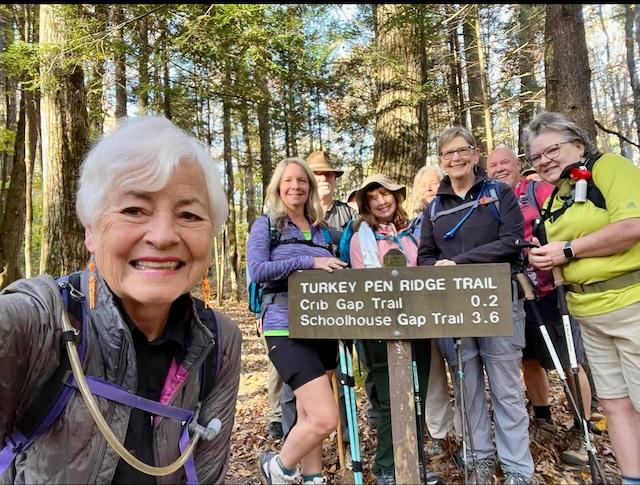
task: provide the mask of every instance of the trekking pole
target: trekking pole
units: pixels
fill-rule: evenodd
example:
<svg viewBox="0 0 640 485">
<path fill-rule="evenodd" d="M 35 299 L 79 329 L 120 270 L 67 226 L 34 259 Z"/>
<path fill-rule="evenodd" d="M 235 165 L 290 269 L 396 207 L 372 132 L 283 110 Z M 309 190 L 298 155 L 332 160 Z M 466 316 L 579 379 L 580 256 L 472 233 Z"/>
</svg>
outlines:
<svg viewBox="0 0 640 485">
<path fill-rule="evenodd" d="M 338 454 L 340 469 L 343 470 L 345 469 L 345 460 L 344 443 L 342 433 L 342 423 L 339 418 L 337 428 L 337 436 Z M 334 397 L 338 406 L 340 406 L 338 391 L 338 387 L 336 375 L 337 374 L 333 373 L 331 382 L 333 391 Z"/>
<path fill-rule="evenodd" d="M 605 476 L 602 468 L 595 455 L 595 450 L 590 441 L 587 424 L 584 415 L 584 408 L 577 375 L 578 369 L 573 340 L 563 287 L 562 293 L 558 290 L 558 299 L 565 329 L 565 335 L 576 391 L 577 403 L 569 387 L 566 375 L 557 355 L 556 351 L 550 338 L 546 327 L 537 307 L 534 303 L 537 298 L 532 283 L 524 273 L 517 273 L 516 277 L 525 295 L 525 299 L 531 302 L 530 308 L 537 323 L 555 367 L 574 411 L 580 419 L 584 445 L 588 455 L 591 474 L 593 483 L 605 483 Z M 533 243 L 519 242 L 519 247 L 535 247 Z M 562 275 L 554 275 L 554 280 L 562 281 Z M 564 321 L 569 323 L 568 332 Z"/>
<path fill-rule="evenodd" d="M 472 469 L 476 484 L 478 481 L 477 472 L 475 464 L 475 454 L 472 435 L 468 428 L 468 414 L 466 404 L 466 394 L 464 380 L 464 376 L 462 356 L 462 348 L 461 337 L 455 337 L 454 342 L 456 351 L 457 369 L 456 374 L 458 378 L 460 403 L 462 442 L 464 481 L 468 483 L 468 470 L 467 449 L 466 438 L 468 437 L 472 460 L 474 464 Z"/>
<path fill-rule="evenodd" d="M 592 480 L 595 483 L 605 483 L 605 476 L 601 466 L 595 455 L 595 449 L 590 442 L 588 425 L 585 416 L 583 399 L 579 379 L 579 369 L 573 339 L 573 335 L 571 327 L 571 318 L 568 309 L 564 284 L 564 280 L 560 267 L 554 267 L 552 271 L 554 282 L 558 297 L 558 304 L 562 318 L 566 342 L 574 384 L 575 391 L 579 408 L 579 412 L 575 414 L 580 420 L 585 448 L 588 454 Z"/>
<path fill-rule="evenodd" d="M 418 377 L 416 355 L 414 341 L 411 342 L 412 366 L 414 396 L 416 417 L 417 433 L 418 453 L 419 463 L 421 467 L 422 478 L 425 485 L 427 484 L 427 471 L 424 454 L 424 444 L 423 435 L 425 423 L 424 422 L 424 417 L 422 413 L 422 406 L 420 392 L 420 386 Z"/>
<path fill-rule="evenodd" d="M 341 383 L 343 386 L 347 419 L 347 424 L 351 446 L 352 467 L 355 485 L 362 485 L 363 481 L 362 472 L 362 465 L 360 457 L 360 450 L 358 434 L 356 406 L 355 400 L 353 372 L 350 352 L 346 347 L 343 341 L 339 339 L 339 355 L 341 374 Z"/>
</svg>

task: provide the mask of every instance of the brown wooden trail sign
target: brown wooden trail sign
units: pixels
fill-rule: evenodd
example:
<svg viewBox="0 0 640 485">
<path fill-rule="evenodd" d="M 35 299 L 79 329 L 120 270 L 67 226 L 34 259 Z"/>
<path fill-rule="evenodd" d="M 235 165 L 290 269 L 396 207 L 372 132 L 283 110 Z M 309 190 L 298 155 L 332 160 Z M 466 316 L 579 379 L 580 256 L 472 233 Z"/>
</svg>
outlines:
<svg viewBox="0 0 640 485">
<path fill-rule="evenodd" d="M 406 259 L 399 250 L 391 250 L 385 255 L 385 268 L 344 270 L 328 273 L 322 270 L 299 271 L 290 275 L 288 281 L 289 334 L 292 338 L 380 339 L 389 341 L 387 345 L 395 470 L 397 483 L 420 483 L 418 463 L 417 434 L 410 339 L 446 337 L 499 336 L 513 335 L 513 327 L 510 268 L 508 263 L 459 265 L 451 266 L 406 267 Z"/>
<path fill-rule="evenodd" d="M 289 336 L 296 338 L 389 339 L 418 339 L 444 337 L 507 336 L 513 334 L 510 267 L 508 263 L 446 266 L 410 267 L 389 267 L 373 269 L 348 269 L 331 273 L 321 270 L 298 271 L 290 275 L 288 281 Z"/>
</svg>

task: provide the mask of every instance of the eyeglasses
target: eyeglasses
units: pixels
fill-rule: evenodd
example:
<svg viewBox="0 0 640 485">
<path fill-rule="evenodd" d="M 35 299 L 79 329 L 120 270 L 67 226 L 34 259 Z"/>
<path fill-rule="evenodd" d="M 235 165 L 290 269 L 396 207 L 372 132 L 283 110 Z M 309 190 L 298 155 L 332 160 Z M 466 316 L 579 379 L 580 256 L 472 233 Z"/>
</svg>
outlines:
<svg viewBox="0 0 640 485">
<path fill-rule="evenodd" d="M 571 143 L 571 141 L 563 141 L 549 146 L 545 148 L 542 152 L 529 158 L 530 164 L 534 167 L 540 164 L 543 154 L 547 160 L 555 160 L 559 154 L 560 150 L 560 146 L 567 143 Z"/>
<path fill-rule="evenodd" d="M 461 157 L 466 157 L 470 155 L 470 154 L 476 147 L 472 145 L 467 145 L 469 146 L 459 148 L 455 150 L 444 152 L 440 154 L 440 157 L 445 160 L 449 160 L 453 159 L 453 158 L 456 153 Z"/>
</svg>

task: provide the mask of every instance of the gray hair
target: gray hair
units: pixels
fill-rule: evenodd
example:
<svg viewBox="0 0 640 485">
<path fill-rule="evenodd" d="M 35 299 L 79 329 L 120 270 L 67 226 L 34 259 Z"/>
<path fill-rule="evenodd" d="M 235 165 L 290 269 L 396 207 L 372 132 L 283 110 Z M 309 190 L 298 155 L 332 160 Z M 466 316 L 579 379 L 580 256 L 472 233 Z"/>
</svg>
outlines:
<svg viewBox="0 0 640 485">
<path fill-rule="evenodd" d="M 411 194 L 411 207 L 414 212 L 420 211 L 424 208 L 422 205 L 421 196 L 417 190 L 417 186 L 420 179 L 423 175 L 429 172 L 433 172 L 437 174 L 439 180 L 443 180 L 445 173 L 439 165 L 425 165 L 420 168 L 414 177 Z"/>
<path fill-rule="evenodd" d="M 280 196 L 280 192 L 279 188 L 281 180 L 287 167 L 292 164 L 297 164 L 303 169 L 307 177 L 309 184 L 309 192 L 307 200 L 305 204 L 305 215 L 311 219 L 314 226 L 323 223 L 324 217 L 324 210 L 321 204 L 318 193 L 317 183 L 313 172 L 304 160 L 297 158 L 285 158 L 279 162 L 274 171 L 270 181 L 265 191 L 265 208 L 267 213 L 271 218 L 277 228 L 281 229 L 287 214 L 287 209 Z"/>
<path fill-rule="evenodd" d="M 477 149 L 477 144 L 475 139 L 473 135 L 470 130 L 463 126 L 459 125 L 455 125 L 443 131 L 440 136 L 437 147 L 437 153 L 439 157 L 443 146 L 455 138 L 459 136 L 464 138 L 467 143 Z"/>
<path fill-rule="evenodd" d="M 589 138 L 587 132 L 576 124 L 570 121 L 560 113 L 554 112 L 541 112 L 533 118 L 523 131 L 523 143 L 525 151 L 525 156 L 528 161 L 531 155 L 530 148 L 531 141 L 540 134 L 550 132 L 557 132 L 563 135 L 566 141 L 572 142 L 579 141 L 584 145 L 584 156 L 587 158 L 597 156 L 598 150 Z"/>
<path fill-rule="evenodd" d="M 228 214 L 228 206 L 217 165 L 203 145 L 191 135 L 179 128 L 166 118 L 146 116 L 126 120 L 112 133 L 103 137 L 90 151 L 82 164 L 76 201 L 76 211 L 81 222 L 85 226 L 94 225 L 110 202 L 110 198 L 117 188 L 147 192 L 157 192 L 166 186 L 181 163 L 187 162 L 194 163 L 202 172 L 207 188 L 209 213 L 214 233 L 218 231 L 226 221 Z"/>
</svg>

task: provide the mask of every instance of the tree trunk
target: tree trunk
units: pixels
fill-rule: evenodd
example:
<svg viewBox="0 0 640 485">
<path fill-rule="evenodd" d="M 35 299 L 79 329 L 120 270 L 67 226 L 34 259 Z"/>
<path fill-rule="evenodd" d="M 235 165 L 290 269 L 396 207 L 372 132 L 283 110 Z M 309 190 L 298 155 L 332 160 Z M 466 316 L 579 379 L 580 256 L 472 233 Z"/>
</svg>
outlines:
<svg viewBox="0 0 640 485">
<path fill-rule="evenodd" d="M 591 96 L 591 73 L 588 62 L 588 54 L 585 37 L 584 23 L 582 13 L 582 5 L 554 4 L 548 4 L 546 8 L 549 22 L 551 40 L 553 44 L 553 66 L 557 90 L 554 105 L 558 111 L 565 115 L 568 119 L 585 129 L 591 140 L 595 143 L 597 134 L 593 112 L 593 108 Z M 556 46 L 562 46 L 561 50 Z"/>
<path fill-rule="evenodd" d="M 478 12 L 478 4 L 471 6 L 470 14 L 468 14 L 463 25 L 465 47 L 466 67 L 472 129 L 475 135 L 481 154 L 485 156 L 492 148 L 493 140 L 490 116 L 488 103 L 487 86 L 483 84 L 483 79 L 486 80 L 483 51 Z"/>
<path fill-rule="evenodd" d="M 245 178 L 246 210 L 247 229 L 251 227 L 256 217 L 256 203 L 254 179 L 254 173 L 255 159 L 252 144 L 252 135 L 250 132 L 250 122 L 248 114 L 248 109 L 246 104 L 241 104 L 241 121 L 243 133 L 243 138 L 245 146 L 245 159 L 246 161 L 244 174 Z"/>
<path fill-rule="evenodd" d="M 402 24 L 394 23 L 394 18 L 403 6 L 394 4 L 378 4 L 375 9 L 378 28 L 376 43 L 382 58 L 378 70 L 378 87 L 379 95 L 376 111 L 374 154 L 371 170 L 385 174 L 397 182 L 410 185 L 417 170 L 425 163 L 426 155 L 424 151 L 424 134 L 425 126 L 419 126 L 419 108 L 416 94 L 421 82 L 420 58 L 416 48 L 416 24 L 408 21 Z"/>
<path fill-rule="evenodd" d="M 234 178 L 232 157 L 231 122 L 231 102 L 226 95 L 223 101 L 223 155 L 227 179 L 227 196 L 229 207 L 229 215 L 226 226 L 226 246 L 228 250 L 228 263 L 231 288 L 231 296 L 234 301 L 239 301 L 238 268 L 238 256 L 236 232 L 236 213 L 234 201 L 235 188 L 234 187 Z M 231 85 L 228 72 L 227 77 L 228 86 Z"/>
<path fill-rule="evenodd" d="M 613 107 L 617 107 L 612 113 L 618 133 L 626 134 L 629 122 L 627 116 L 627 107 L 623 102 L 624 98 L 617 72 L 613 72 L 609 70 L 603 74 L 603 81 L 607 80 L 609 87 L 604 90 L 609 96 Z M 598 5 L 598 17 L 602 30 L 605 41 L 605 48 L 607 65 L 611 65 L 611 56 L 610 41 L 602 11 L 602 6 Z M 621 155 L 629 159 L 632 159 L 631 147 L 621 138 L 619 138 Z"/>
<path fill-rule="evenodd" d="M 25 92 L 26 114 L 25 139 L 25 212 L 24 257 L 25 277 L 30 278 L 33 274 L 32 262 L 33 258 L 32 242 L 33 202 L 32 194 L 33 186 L 33 176 L 35 164 L 37 157 L 37 150 L 39 135 L 38 129 L 40 124 L 39 115 L 40 106 L 39 99 L 39 95 L 29 92 Z"/>
<path fill-rule="evenodd" d="M 260 160 L 262 184 L 262 192 L 260 213 L 263 207 L 266 190 L 272 175 L 271 140 L 271 119 L 270 110 L 271 98 L 265 81 L 261 78 L 259 82 L 261 93 L 261 97 L 257 109 L 259 137 L 260 141 Z"/>
<path fill-rule="evenodd" d="M 124 6 L 116 4 L 113 7 L 113 28 L 115 28 L 115 40 L 113 44 L 113 49 L 115 69 L 115 118 L 127 117 L 127 90 L 126 67 L 126 45 L 124 39 Z"/>
<path fill-rule="evenodd" d="M 460 125 L 464 125 L 464 118 L 463 114 L 464 106 L 464 96 L 462 90 L 462 70 L 460 62 L 460 48 L 458 38 L 458 26 L 456 23 L 451 29 L 448 36 L 450 77 L 449 80 L 449 100 L 453 113 L 453 124 Z M 452 7 L 447 6 L 447 10 L 451 10 Z"/>
<path fill-rule="evenodd" d="M 633 106 L 636 129 L 637 140 L 640 144 L 640 82 L 638 76 L 636 63 L 635 50 L 634 22 L 638 7 L 625 4 L 625 36 L 626 56 L 633 96 Z"/>
<path fill-rule="evenodd" d="M 536 37 L 536 23 L 531 21 L 532 18 L 537 18 L 540 7 L 536 5 L 526 4 L 518 4 L 517 9 L 518 33 L 518 39 L 517 44 L 521 47 L 517 56 L 518 72 L 520 79 L 520 104 L 518 114 L 519 129 L 518 132 L 518 151 L 523 145 L 522 134 L 523 130 L 533 117 L 535 112 L 536 102 L 537 97 L 540 87 L 537 83 L 535 75 L 537 57 L 533 51 L 538 44 Z M 531 46 L 526 48 L 523 46 Z"/>
<path fill-rule="evenodd" d="M 149 18 L 146 16 L 139 21 L 139 40 L 140 54 L 138 60 L 138 90 L 137 90 L 140 113 L 145 114 L 147 113 L 149 105 L 149 55 L 150 51 L 148 35 L 149 31 Z"/>
<path fill-rule="evenodd" d="M 84 243 L 84 231 L 75 214 L 75 197 L 80 164 L 88 146 L 88 122 L 83 72 L 79 65 L 60 61 L 61 49 L 64 44 L 64 21 L 55 5 L 43 4 L 40 8 L 40 44 L 53 47 L 43 58 L 41 66 L 42 86 L 41 106 L 43 177 L 43 231 L 40 266 L 40 272 L 58 276 L 75 270 L 86 264 L 88 256 Z"/>
<path fill-rule="evenodd" d="M 23 94 L 20 102 L 18 122 L 14 147 L 11 181 L 7 194 L 0 231 L 0 290 L 21 277 L 19 266 L 20 255 L 24 233 L 25 211 L 25 180 L 26 176 L 25 165 L 25 132 L 26 98 Z"/>
</svg>

